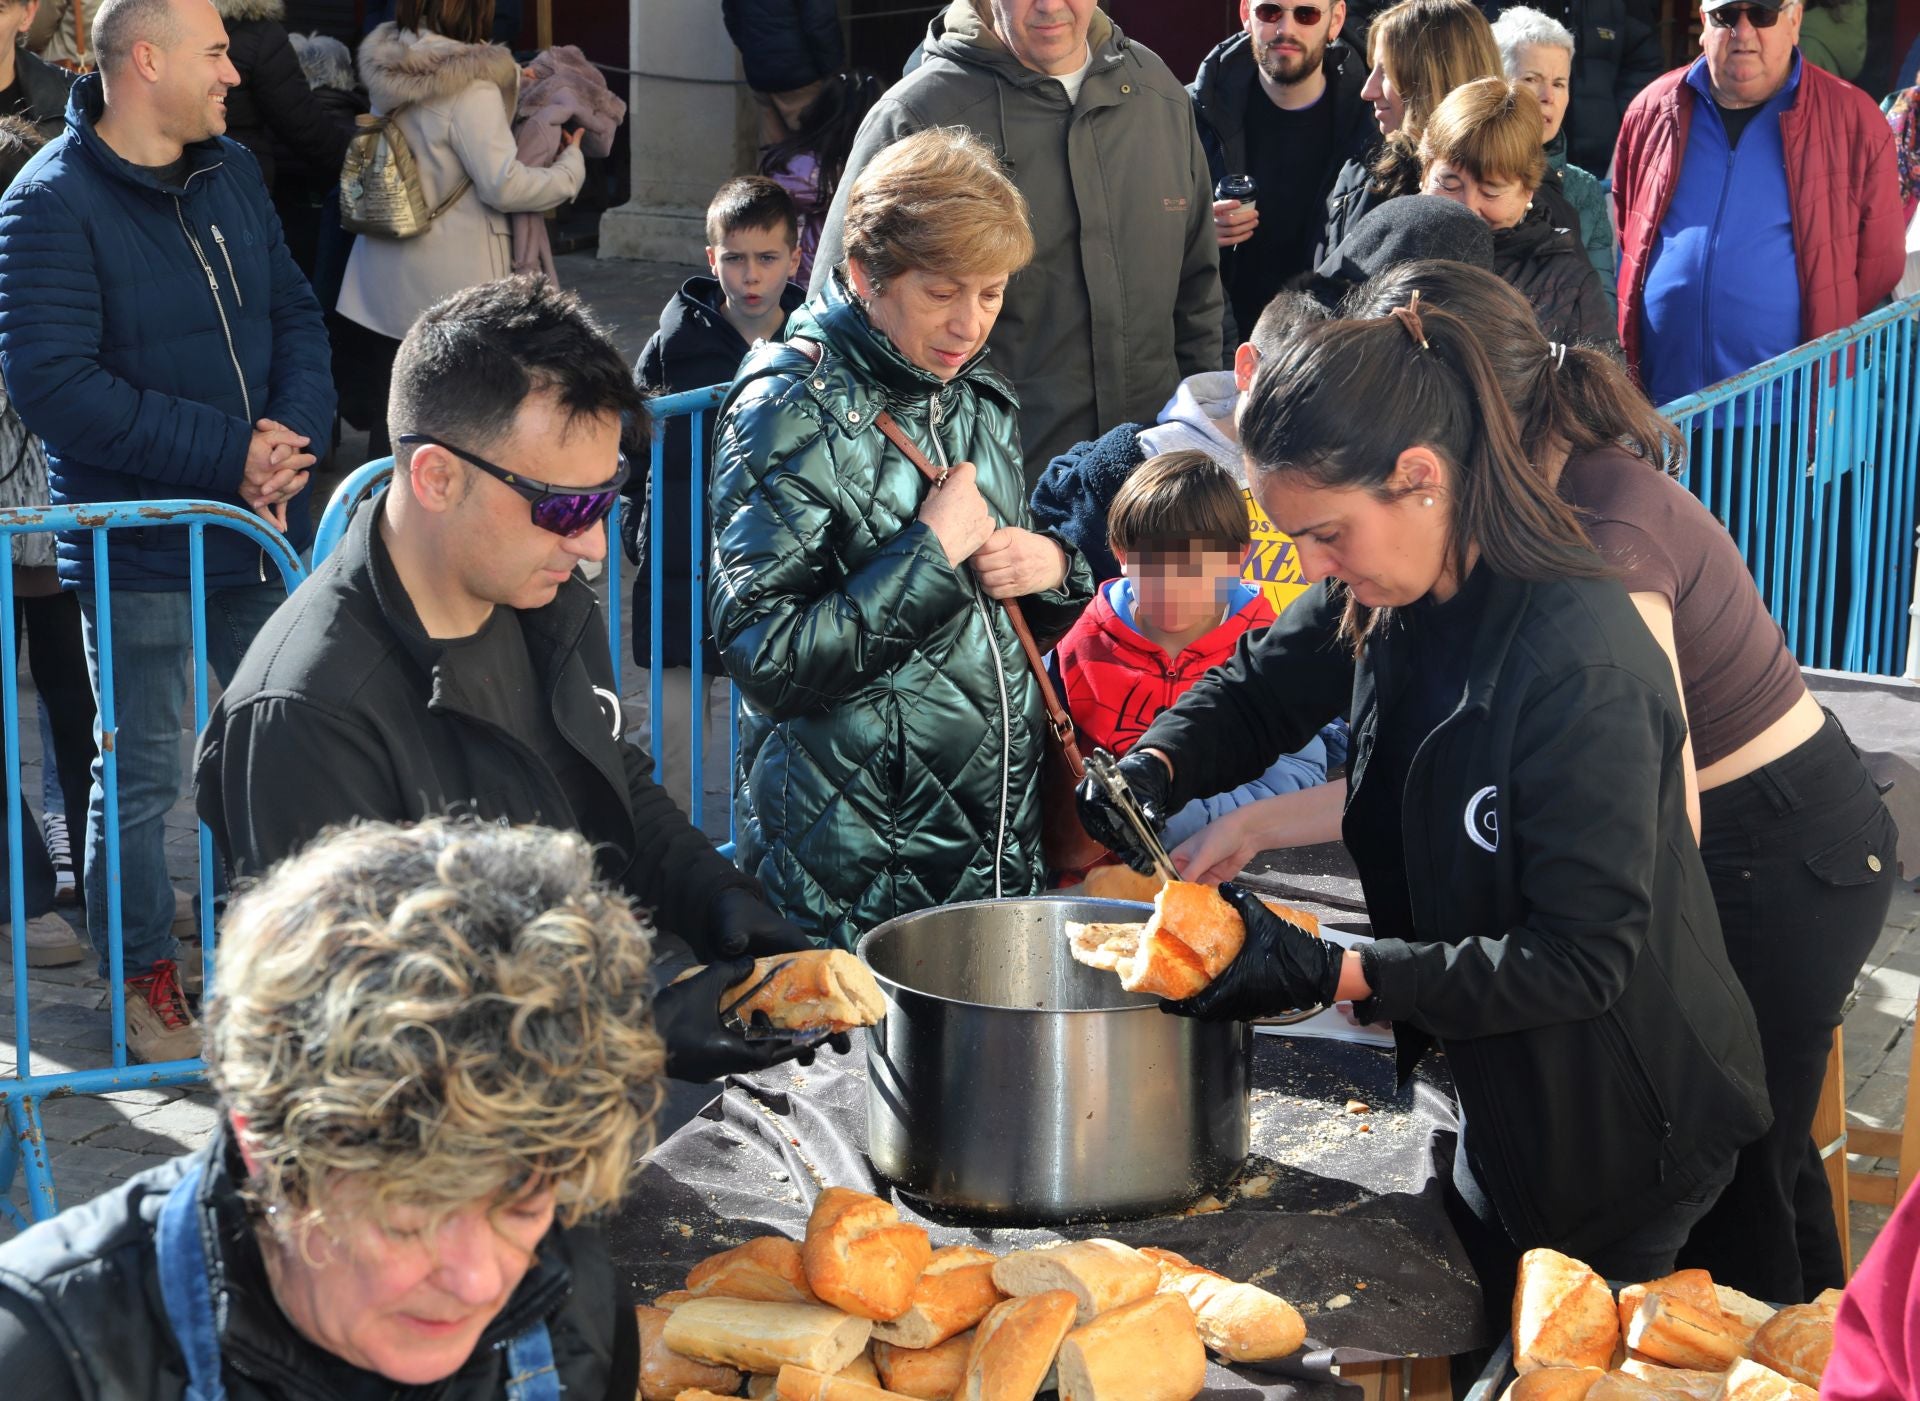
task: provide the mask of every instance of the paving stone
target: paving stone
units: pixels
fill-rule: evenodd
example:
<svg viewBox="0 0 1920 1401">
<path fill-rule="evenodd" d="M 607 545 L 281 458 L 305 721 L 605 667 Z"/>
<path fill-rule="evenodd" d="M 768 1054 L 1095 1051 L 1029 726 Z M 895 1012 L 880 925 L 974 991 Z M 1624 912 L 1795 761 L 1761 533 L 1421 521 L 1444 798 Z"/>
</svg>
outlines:
<svg viewBox="0 0 1920 1401">
<path fill-rule="evenodd" d="M 132 1122 L 144 1131 L 157 1134 L 210 1132 L 218 1121 L 218 1110 L 210 1099 L 187 1098 L 143 1112 L 139 1112 Z"/>
<path fill-rule="evenodd" d="M 156 1161 L 178 1155 L 185 1148 L 196 1145 L 187 1141 L 195 1135 L 178 1128 L 165 1133 L 149 1130 L 134 1122 L 123 1122 L 116 1126 L 101 1130 L 87 1140 L 87 1146 L 112 1149 L 149 1158 Z M 198 1134 L 197 1141 L 202 1141 L 211 1134 L 213 1125 L 210 1121 L 207 1128 Z"/>
<path fill-rule="evenodd" d="M 80 1143 L 88 1142 L 101 1131 L 131 1122 L 133 1115 L 139 1112 L 138 1107 L 121 1105 L 95 1096 L 67 1095 L 44 1099 L 39 1107 L 43 1129 L 50 1139 Z"/>
</svg>

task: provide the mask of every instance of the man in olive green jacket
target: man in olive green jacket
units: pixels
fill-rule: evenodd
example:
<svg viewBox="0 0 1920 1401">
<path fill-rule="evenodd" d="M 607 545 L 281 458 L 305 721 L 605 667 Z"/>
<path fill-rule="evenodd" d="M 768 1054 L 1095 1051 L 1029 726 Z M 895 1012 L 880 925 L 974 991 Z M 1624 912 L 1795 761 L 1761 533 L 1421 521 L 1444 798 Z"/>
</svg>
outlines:
<svg viewBox="0 0 1920 1401">
<path fill-rule="evenodd" d="M 956 0 L 931 23 L 919 66 L 880 98 L 856 137 L 815 257 L 812 291 L 817 295 L 843 259 L 841 231 L 847 192 L 871 156 L 903 136 L 934 126 L 966 126 L 995 148 L 1029 204 L 1037 247 L 1032 264 L 1014 278 L 990 340 L 995 367 L 1017 391 L 1028 487 L 1054 456 L 1123 422 L 1152 422 L 1185 376 L 1220 368 L 1223 308 L 1207 161 L 1184 89 L 1157 55 L 1127 40 L 1092 0 Z"/>
</svg>

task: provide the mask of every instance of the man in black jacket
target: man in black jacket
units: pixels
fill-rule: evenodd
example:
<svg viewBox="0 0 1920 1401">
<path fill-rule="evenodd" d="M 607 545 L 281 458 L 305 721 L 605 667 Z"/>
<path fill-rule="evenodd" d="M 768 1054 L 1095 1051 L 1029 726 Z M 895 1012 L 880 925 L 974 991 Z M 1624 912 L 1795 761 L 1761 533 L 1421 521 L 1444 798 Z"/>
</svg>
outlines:
<svg viewBox="0 0 1920 1401">
<path fill-rule="evenodd" d="M 806 937 L 761 902 L 757 885 L 717 853 L 650 777 L 651 758 L 622 739 L 622 718 L 599 602 L 575 568 L 606 553 L 604 518 L 622 483 L 622 414 L 644 420 L 643 402 L 616 349 L 574 299 L 532 275 L 483 285 L 443 300 L 416 321 L 397 357 L 389 409 L 397 462 L 392 489 L 360 511 L 341 546 L 266 623 L 210 718 L 197 753 L 198 810 L 235 873 L 257 876 L 328 828 L 357 820 L 413 821 L 446 813 L 579 831 L 594 843 L 602 878 L 623 888 L 710 970 L 661 994 L 655 1013 L 677 1078 L 701 1079 L 782 1059 L 771 1044 L 724 1034 L 714 1013 L 720 993 L 752 972 L 744 956 L 806 949 Z"/>
<path fill-rule="evenodd" d="M 1363 58 L 1339 39 L 1346 16 L 1346 1 L 1240 0 L 1241 32 L 1224 41 L 1205 58 L 1189 90 L 1214 184 L 1227 174 L 1252 175 L 1258 184 L 1255 201 L 1216 200 L 1213 207 L 1221 258 L 1221 273 L 1230 308 L 1229 347 L 1247 334 L 1273 295 L 1291 279 L 1311 269 L 1326 200 L 1344 163 L 1364 156 L 1378 135 L 1369 104 L 1359 97 L 1368 70 Z"/>
</svg>

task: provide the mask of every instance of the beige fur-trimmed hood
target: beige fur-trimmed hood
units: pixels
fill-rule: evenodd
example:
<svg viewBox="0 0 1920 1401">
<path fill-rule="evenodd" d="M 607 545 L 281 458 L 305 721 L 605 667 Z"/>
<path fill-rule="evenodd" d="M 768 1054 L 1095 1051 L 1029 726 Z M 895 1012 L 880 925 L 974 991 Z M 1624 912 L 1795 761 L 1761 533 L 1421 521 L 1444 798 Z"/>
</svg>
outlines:
<svg viewBox="0 0 1920 1401">
<path fill-rule="evenodd" d="M 260 20 L 285 22 L 285 0 L 213 0 L 214 6 L 223 21 L 231 23 Z"/>
<path fill-rule="evenodd" d="M 492 44 L 463 44 L 433 33 L 402 30 L 389 21 L 372 30 L 359 47 L 359 73 L 377 111 L 385 113 L 405 104 L 425 102 L 457 94 L 476 81 L 489 81 L 499 88 L 509 120 L 515 111 L 520 74 L 511 52 L 503 46 Z"/>
</svg>

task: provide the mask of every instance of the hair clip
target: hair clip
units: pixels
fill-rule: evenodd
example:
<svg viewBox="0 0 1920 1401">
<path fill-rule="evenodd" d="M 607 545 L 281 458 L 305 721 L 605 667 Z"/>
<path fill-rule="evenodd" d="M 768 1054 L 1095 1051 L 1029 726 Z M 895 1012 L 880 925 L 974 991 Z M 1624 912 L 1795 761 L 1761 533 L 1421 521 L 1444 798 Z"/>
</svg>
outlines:
<svg viewBox="0 0 1920 1401">
<path fill-rule="evenodd" d="M 1549 342 L 1549 357 L 1554 363 L 1554 368 L 1557 372 L 1563 368 L 1568 348 L 1565 343 L 1555 342 Z"/>
<path fill-rule="evenodd" d="M 1420 292 L 1415 289 L 1407 306 L 1392 308 L 1389 314 L 1401 323 L 1417 346 L 1424 351 L 1430 349 L 1419 310 Z"/>
</svg>

